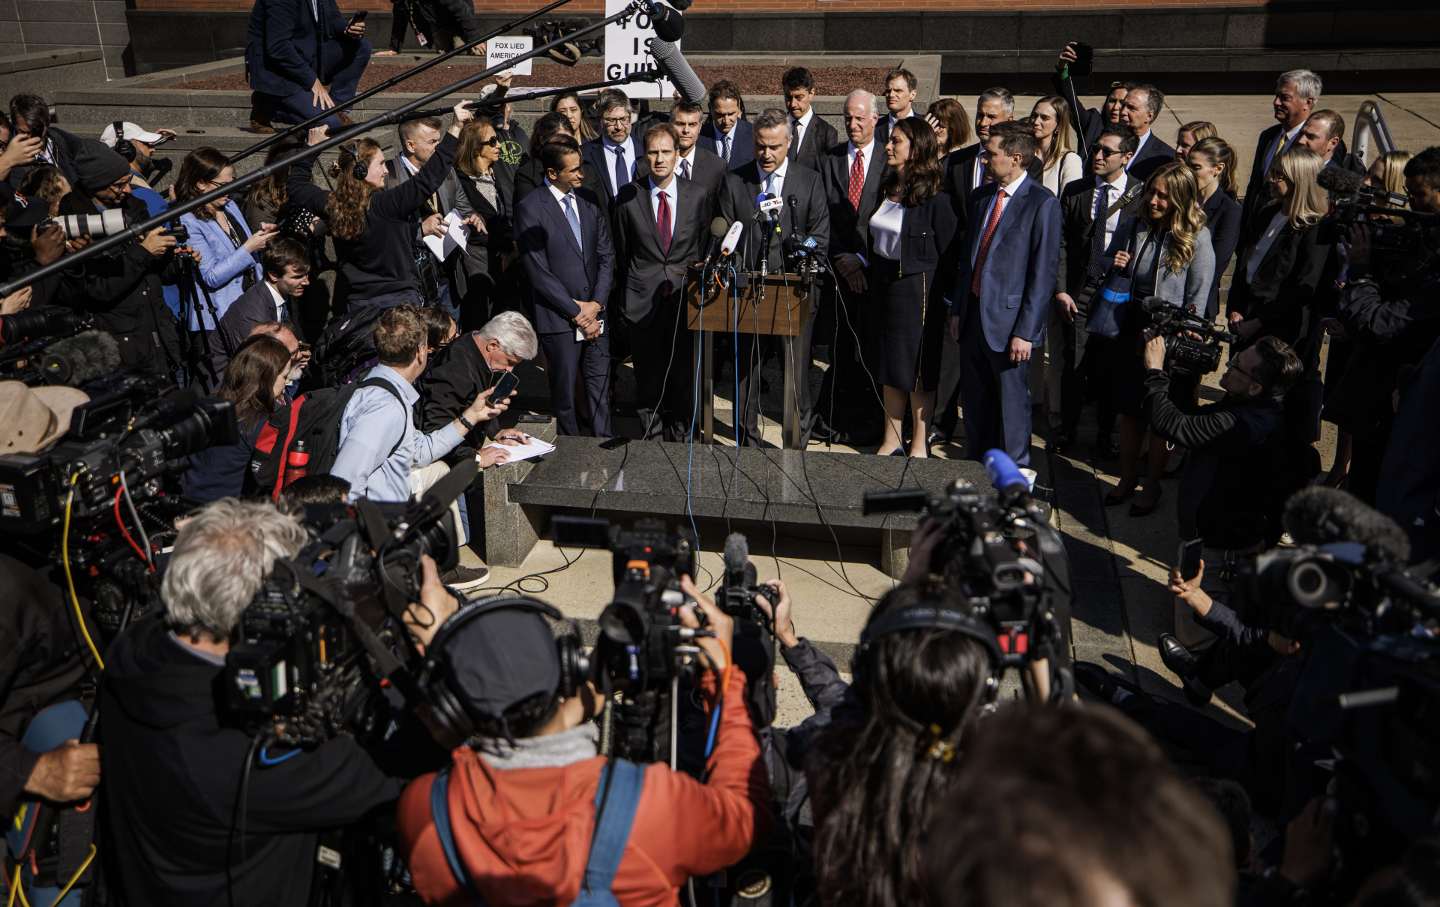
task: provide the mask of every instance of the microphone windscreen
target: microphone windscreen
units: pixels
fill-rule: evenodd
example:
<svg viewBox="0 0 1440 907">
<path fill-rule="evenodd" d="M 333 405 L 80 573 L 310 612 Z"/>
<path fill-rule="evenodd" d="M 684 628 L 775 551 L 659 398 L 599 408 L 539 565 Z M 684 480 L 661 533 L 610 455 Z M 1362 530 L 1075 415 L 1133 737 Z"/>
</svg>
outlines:
<svg viewBox="0 0 1440 907">
<path fill-rule="evenodd" d="M 649 14 L 657 37 L 660 41 L 673 42 L 680 40 L 684 31 L 684 20 L 682 15 L 678 12 L 659 0 L 650 0 L 647 11 Z"/>
<path fill-rule="evenodd" d="M 91 330 L 51 343 L 42 360 L 42 369 L 51 383 L 75 386 L 82 385 L 118 370 L 121 364 L 118 343 L 110 333 Z"/>
<path fill-rule="evenodd" d="M 1029 491 L 1029 483 L 1012 459 L 1001 450 L 993 449 L 986 452 L 983 459 L 984 466 L 994 488 L 1002 494 L 1012 490 Z"/>
<path fill-rule="evenodd" d="M 732 533 L 726 537 L 724 548 L 724 563 L 726 572 L 730 574 L 743 570 L 749 558 L 748 551 L 748 541 L 742 533 Z"/>
<path fill-rule="evenodd" d="M 657 66 L 665 73 L 680 94 L 683 100 L 689 103 L 704 104 L 707 93 L 706 87 L 685 59 L 678 46 L 663 38 L 652 41 L 650 49 Z"/>
<path fill-rule="evenodd" d="M 1368 549 L 1403 563 L 1410 558 L 1410 540 L 1402 528 L 1392 519 L 1364 503 L 1352 494 L 1326 486 L 1312 486 L 1298 492 L 1287 501 L 1283 517 L 1283 526 L 1297 545 L 1322 545 L 1348 541 L 1362 544 Z"/>
<path fill-rule="evenodd" d="M 1356 192 L 1361 188 L 1364 176 L 1336 166 L 1327 166 L 1322 168 L 1316 180 L 1320 187 L 1334 194 L 1348 195 Z"/>
<path fill-rule="evenodd" d="M 729 229 L 729 223 L 722 217 L 715 217 L 710 224 L 710 234 L 713 238 L 718 240 L 724 238 Z"/>
</svg>

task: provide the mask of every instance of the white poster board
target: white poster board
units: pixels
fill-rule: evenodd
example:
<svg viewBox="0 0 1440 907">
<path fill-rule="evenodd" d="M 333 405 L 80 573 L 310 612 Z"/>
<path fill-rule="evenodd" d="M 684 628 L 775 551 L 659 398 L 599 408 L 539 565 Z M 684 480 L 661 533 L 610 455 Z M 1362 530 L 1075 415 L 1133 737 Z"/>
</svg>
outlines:
<svg viewBox="0 0 1440 907">
<path fill-rule="evenodd" d="M 533 38 L 527 35 L 497 37 L 487 42 L 486 53 L 486 68 L 502 65 L 507 61 L 530 51 L 533 46 Z M 513 74 L 527 76 L 532 75 L 533 58 L 528 58 L 515 64 L 511 70 Z"/>
<path fill-rule="evenodd" d="M 603 76 L 606 81 L 622 78 L 629 74 L 653 70 L 657 67 L 649 49 L 650 43 L 656 36 L 648 14 L 642 12 L 607 25 L 604 32 L 605 55 Z M 675 89 L 667 78 L 656 82 L 636 82 L 616 87 L 632 99 L 670 99 Z M 606 0 L 606 17 L 612 16 L 624 10 L 628 4 L 623 0 Z"/>
</svg>

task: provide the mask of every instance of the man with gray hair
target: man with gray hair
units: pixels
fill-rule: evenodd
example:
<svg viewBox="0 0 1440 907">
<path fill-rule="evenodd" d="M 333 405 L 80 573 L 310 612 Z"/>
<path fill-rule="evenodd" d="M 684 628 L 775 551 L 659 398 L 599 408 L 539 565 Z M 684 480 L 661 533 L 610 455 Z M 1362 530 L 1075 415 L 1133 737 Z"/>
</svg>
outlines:
<svg viewBox="0 0 1440 907">
<path fill-rule="evenodd" d="M 200 511 L 182 526 L 161 585 L 162 612 L 141 617 L 114 641 L 106 655 L 99 709 L 105 717 L 102 759 L 104 805 L 101 811 L 109 883 L 127 904 L 229 903 L 302 906 L 308 903 L 321 831 L 346 826 L 399 796 L 404 781 L 389 776 L 351 735 L 341 735 L 313 749 L 283 751 L 259 747 L 250 734 L 223 721 L 215 699 L 226 657 L 242 616 L 278 560 L 294 557 L 308 537 L 301 525 L 269 503 L 221 499 Z M 406 618 L 413 636 L 424 646 L 456 607 L 456 599 L 440 584 L 433 560 L 422 558 L 422 607 L 413 605 Z"/>
<path fill-rule="evenodd" d="M 1276 78 L 1272 107 L 1276 123 L 1260 133 L 1252 160 L 1252 167 L 1244 198 L 1242 221 L 1242 235 L 1244 235 L 1253 215 L 1269 198 L 1266 188 L 1265 175 L 1274 159 L 1295 145 L 1306 122 L 1321 97 L 1323 86 L 1322 77 L 1307 69 L 1295 69 L 1283 73 Z M 1343 147 L 1338 150 L 1343 155 Z"/>
<path fill-rule="evenodd" d="M 790 123 L 785 110 L 767 109 L 754 122 L 754 160 L 728 173 L 720 198 L 720 214 L 728 221 L 746 224 L 738 253 L 740 270 L 775 274 L 786 270 L 784 240 L 792 236 L 815 238 L 817 256 L 828 256 L 831 232 L 829 212 L 819 173 L 789 161 Z M 737 345 L 739 391 L 737 433 L 740 443 L 755 446 L 760 445 L 759 408 L 758 381 L 758 368 L 764 359 L 763 347 L 757 351 L 755 335 L 742 334 Z M 810 432 L 815 415 L 808 383 L 815 316 L 814 312 L 802 327 L 797 350 L 795 400 L 800 412 L 801 449 Z"/>
</svg>

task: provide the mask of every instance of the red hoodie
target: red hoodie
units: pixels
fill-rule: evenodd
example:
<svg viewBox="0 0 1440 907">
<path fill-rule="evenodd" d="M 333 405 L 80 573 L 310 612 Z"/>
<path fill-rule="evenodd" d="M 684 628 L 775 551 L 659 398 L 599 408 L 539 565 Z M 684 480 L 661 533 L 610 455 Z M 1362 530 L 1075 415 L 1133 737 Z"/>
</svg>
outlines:
<svg viewBox="0 0 1440 907">
<path fill-rule="evenodd" d="M 466 745 L 454 750 L 448 798 L 456 849 L 488 907 L 570 905 L 579 894 L 595 824 L 594 798 L 605 759 L 599 756 L 559 767 L 499 770 Z M 704 875 L 734 864 L 752 848 L 769 794 L 763 759 L 743 698 L 745 676 L 736 667 L 725 691 L 723 712 L 706 784 L 661 764 L 648 765 L 631 832 L 611 890 L 623 907 L 646 907 L 677 904 L 679 887 L 691 876 Z M 429 809 L 434 774 L 419 777 L 407 787 L 399 803 L 398 820 L 415 887 L 427 904 L 460 905 L 471 901 L 448 867 Z"/>
</svg>

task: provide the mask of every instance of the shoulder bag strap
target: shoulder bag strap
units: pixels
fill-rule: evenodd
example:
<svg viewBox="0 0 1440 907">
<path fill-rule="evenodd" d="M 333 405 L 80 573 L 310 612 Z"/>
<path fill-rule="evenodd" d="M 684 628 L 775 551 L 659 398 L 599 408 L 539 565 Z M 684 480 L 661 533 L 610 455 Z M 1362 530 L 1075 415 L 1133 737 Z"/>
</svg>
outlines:
<svg viewBox="0 0 1440 907">
<path fill-rule="evenodd" d="M 456 880 L 461 884 L 476 904 L 482 907 L 485 903 L 466 871 L 456 848 L 448 803 L 448 788 L 450 767 L 446 767 L 437 774 L 432 784 L 430 798 L 432 818 L 447 864 Z"/>
<path fill-rule="evenodd" d="M 644 766 L 625 760 L 611 760 L 602 772 L 595 798 L 597 813 L 596 826 L 585 871 L 581 900 L 588 895 L 609 893 L 625 850 L 644 783 Z"/>
</svg>

